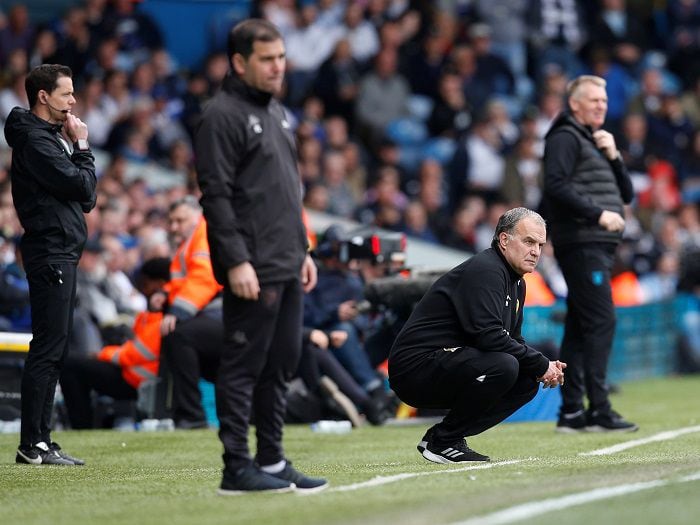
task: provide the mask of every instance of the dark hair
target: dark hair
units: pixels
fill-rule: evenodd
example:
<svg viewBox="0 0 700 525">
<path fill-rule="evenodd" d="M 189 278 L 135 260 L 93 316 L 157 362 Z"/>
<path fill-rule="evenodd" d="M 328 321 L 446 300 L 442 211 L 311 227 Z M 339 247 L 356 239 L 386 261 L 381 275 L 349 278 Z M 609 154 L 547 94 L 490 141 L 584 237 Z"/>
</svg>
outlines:
<svg viewBox="0 0 700 525">
<path fill-rule="evenodd" d="M 536 212 L 523 207 L 517 207 L 507 211 L 500 217 L 494 233 L 493 240 L 497 242 L 499 238 L 500 234 L 504 232 L 510 236 L 514 234 L 517 226 L 520 221 L 526 218 L 531 218 L 536 222 L 544 226 L 546 226 L 545 220 Z"/>
<path fill-rule="evenodd" d="M 50 93 L 57 88 L 57 81 L 59 77 L 65 77 L 72 78 L 72 70 L 67 66 L 56 64 L 43 64 L 32 69 L 25 79 L 25 88 L 30 108 L 32 108 L 36 105 L 39 91 L 43 90 Z"/>
<path fill-rule="evenodd" d="M 155 258 L 149 259 L 143 262 L 139 272 L 139 277 L 142 279 L 146 278 L 149 279 L 158 279 L 166 281 L 170 281 L 170 259 L 166 257 L 157 257 Z"/>
<path fill-rule="evenodd" d="M 240 54 L 247 60 L 253 52 L 254 41 L 272 42 L 283 38 L 276 26 L 266 20 L 253 18 L 242 21 L 233 27 L 230 32 L 228 38 L 228 55 L 229 59 L 236 53 Z"/>
</svg>

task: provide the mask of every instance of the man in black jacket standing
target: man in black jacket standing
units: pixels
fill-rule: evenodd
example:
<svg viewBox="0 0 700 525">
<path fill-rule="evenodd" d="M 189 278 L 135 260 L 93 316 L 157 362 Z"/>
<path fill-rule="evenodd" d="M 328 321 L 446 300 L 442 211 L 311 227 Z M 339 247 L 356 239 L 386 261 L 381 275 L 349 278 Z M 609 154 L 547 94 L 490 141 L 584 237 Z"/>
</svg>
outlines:
<svg viewBox="0 0 700 525">
<path fill-rule="evenodd" d="M 550 215 L 551 236 L 556 258 L 568 285 L 565 332 L 561 347 L 561 356 L 569 365 L 568 380 L 562 391 L 562 405 L 557 426 L 558 432 L 603 431 L 627 432 L 637 430 L 638 426 L 625 420 L 611 408 L 606 381 L 608 360 L 612 348 L 615 326 L 615 313 L 610 282 L 615 250 L 621 239 L 625 224 L 623 205 L 630 203 L 634 195 L 632 184 L 612 135 L 601 128 L 607 113 L 606 81 L 600 77 L 585 75 L 573 80 L 568 87 L 568 109 L 556 119 L 546 137 L 544 164 L 545 177 L 544 190 L 545 202 Z M 584 395 L 588 396 L 589 408 L 584 410 Z"/>
<path fill-rule="evenodd" d="M 438 463 L 489 461 L 488 457 L 469 448 L 464 438 L 478 434 L 497 424 L 535 397 L 540 381 L 548 388 L 563 384 L 565 363 L 549 360 L 539 352 L 526 344 L 521 335 L 525 289 L 523 274 L 534 271 L 546 239 L 545 223 L 541 216 L 525 208 L 516 208 L 503 213 L 497 224 L 491 247 L 472 257 L 437 280 L 417 305 L 395 341 L 389 356 L 389 375 L 391 387 L 403 401 L 414 407 L 450 409 L 443 420 L 429 429 L 417 447 L 425 459 Z"/>
<path fill-rule="evenodd" d="M 300 185 L 294 137 L 283 107 L 273 96 L 281 90 L 285 69 L 285 46 L 276 27 L 264 20 L 250 19 L 236 25 L 229 34 L 228 53 L 232 68 L 221 89 L 205 107 L 195 138 L 198 178 L 215 276 L 224 287 L 223 308 L 225 339 L 216 386 L 217 412 L 220 423 L 219 435 L 224 447 L 224 471 L 219 494 L 231 494 L 252 491 L 322 490 L 328 483 L 323 479 L 307 477 L 295 470 L 285 457 L 281 446 L 286 384 L 296 370 L 301 351 L 303 293 L 313 288 L 316 282 L 316 267 L 306 252 L 307 240 L 302 218 Z M 247 435 L 251 411 L 256 425 L 257 451 L 254 462 L 249 453 Z"/>
<path fill-rule="evenodd" d="M 20 249 L 29 284 L 33 336 L 24 369 L 21 390 L 21 436 L 16 458 L 17 463 L 42 464 L 83 465 L 83 461 L 68 455 L 50 437 L 50 423 L 56 384 L 68 351 L 76 290 L 76 269 L 88 233 L 84 215 L 94 207 L 96 182 L 94 159 L 87 142 L 88 132 L 87 125 L 71 113 L 75 101 L 70 67 L 45 63 L 33 69 L 26 78 L 25 86 L 31 110 L 14 107 L 5 123 L 5 136 L 13 151 L 10 172 L 14 205 L 24 231 Z"/>
</svg>

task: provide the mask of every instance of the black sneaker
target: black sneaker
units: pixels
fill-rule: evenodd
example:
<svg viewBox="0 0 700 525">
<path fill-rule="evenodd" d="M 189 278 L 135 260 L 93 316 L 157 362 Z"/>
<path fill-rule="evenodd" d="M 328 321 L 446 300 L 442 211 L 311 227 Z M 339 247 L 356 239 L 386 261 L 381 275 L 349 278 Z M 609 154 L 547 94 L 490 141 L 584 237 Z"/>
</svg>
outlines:
<svg viewBox="0 0 700 525">
<path fill-rule="evenodd" d="M 81 459 L 72 456 L 63 451 L 59 445 L 55 442 L 51 442 L 49 446 L 50 450 L 55 452 L 62 458 L 69 461 L 72 461 L 74 465 L 80 466 L 85 465 L 85 461 Z"/>
<path fill-rule="evenodd" d="M 421 440 L 417 446 L 417 448 L 418 452 L 422 455 L 432 437 L 432 427 L 426 431 L 426 432 Z"/>
<path fill-rule="evenodd" d="M 580 410 L 576 412 L 568 413 L 560 412 L 559 418 L 556 427 L 556 431 L 560 433 L 578 433 L 586 431 L 587 419 L 584 410 Z"/>
<path fill-rule="evenodd" d="M 50 449 L 44 442 L 40 442 L 28 448 L 20 447 L 18 448 L 16 456 L 16 463 L 24 464 L 43 465 L 76 465 L 73 462 L 60 456 L 57 451 Z"/>
<path fill-rule="evenodd" d="M 422 453 L 424 458 L 435 463 L 446 464 L 469 462 L 489 462 L 491 458 L 474 451 L 468 447 L 465 440 L 461 440 L 449 446 L 436 446 L 428 442 Z"/>
<path fill-rule="evenodd" d="M 634 432 L 638 430 L 638 425 L 623 419 L 622 416 L 613 410 L 605 412 L 594 411 L 587 414 L 587 420 L 586 431 L 591 432 Z"/>
<path fill-rule="evenodd" d="M 253 492 L 265 492 L 278 493 L 289 492 L 294 489 L 294 484 L 287 481 L 266 473 L 262 471 L 254 465 L 250 465 L 241 468 L 234 473 L 230 472 L 229 469 L 224 469 L 222 481 L 218 493 L 220 495 L 238 495 Z"/>
<path fill-rule="evenodd" d="M 275 473 L 271 473 L 270 475 L 285 481 L 290 482 L 294 486 L 296 491 L 307 493 L 319 492 L 327 488 L 328 484 L 327 480 L 322 478 L 314 478 L 308 477 L 294 469 L 290 461 L 286 461 L 284 469 L 282 471 Z"/>
</svg>

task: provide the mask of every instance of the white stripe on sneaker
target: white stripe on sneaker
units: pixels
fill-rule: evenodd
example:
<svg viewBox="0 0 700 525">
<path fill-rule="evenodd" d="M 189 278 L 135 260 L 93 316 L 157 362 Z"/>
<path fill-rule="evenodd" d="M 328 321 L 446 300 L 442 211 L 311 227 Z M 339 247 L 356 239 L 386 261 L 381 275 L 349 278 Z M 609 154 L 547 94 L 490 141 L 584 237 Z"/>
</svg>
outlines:
<svg viewBox="0 0 700 525">
<path fill-rule="evenodd" d="M 42 463 L 42 459 L 41 455 L 37 455 L 37 457 L 36 458 L 32 458 L 26 455 L 19 449 L 18 448 L 17 453 L 17 454 L 23 458 L 28 464 L 39 465 Z"/>
</svg>

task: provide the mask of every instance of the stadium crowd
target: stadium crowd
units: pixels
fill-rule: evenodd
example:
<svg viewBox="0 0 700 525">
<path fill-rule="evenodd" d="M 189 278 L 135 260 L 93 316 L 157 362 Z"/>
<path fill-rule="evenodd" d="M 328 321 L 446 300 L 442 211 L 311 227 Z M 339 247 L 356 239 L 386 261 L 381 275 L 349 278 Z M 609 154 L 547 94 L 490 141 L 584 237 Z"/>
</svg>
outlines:
<svg viewBox="0 0 700 525">
<path fill-rule="evenodd" d="M 627 210 L 624 246 L 619 250 L 620 306 L 672 298 L 678 288 L 697 292 L 698 281 L 684 279 L 683 267 L 700 248 L 700 1 L 584 0 L 316 0 L 266 0 L 251 3 L 249 15 L 264 17 L 278 26 L 286 39 L 288 72 L 283 100 L 296 134 L 306 208 L 408 234 L 413 238 L 474 253 L 489 246 L 497 218 L 508 208 L 521 205 L 541 212 L 543 143 L 548 127 L 565 106 L 566 82 L 584 72 L 606 79 L 609 104 L 606 129 L 613 133 L 634 182 L 636 198 Z M 61 63 L 72 68 L 77 102 L 74 112 L 88 124 L 90 144 L 98 153 L 98 205 L 87 217 L 90 240 L 80 264 L 75 352 L 96 353 L 105 345 L 123 343 L 136 315 L 146 309 L 147 301 L 135 283 L 138 270 L 146 259 L 172 256 L 167 224 L 169 205 L 187 194 L 199 196 L 194 170 L 192 138 L 202 107 L 219 87 L 230 66 L 224 49 L 212 49 L 196 70 L 181 69 L 167 49 L 159 25 L 132 0 L 85 0 L 67 9 L 60 18 L 37 25 L 20 2 L 0 14 L 0 123 L 14 106 L 28 107 L 23 81 L 30 68 L 43 63 Z M 0 330 L 29 331 L 27 288 L 15 248 L 21 229 L 14 212 L 8 174 L 11 150 L 0 136 Z M 565 297 L 566 289 L 551 253 L 544 253 L 539 271 L 555 297 Z"/>
</svg>

